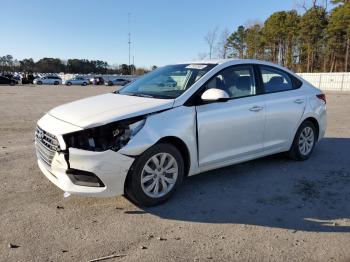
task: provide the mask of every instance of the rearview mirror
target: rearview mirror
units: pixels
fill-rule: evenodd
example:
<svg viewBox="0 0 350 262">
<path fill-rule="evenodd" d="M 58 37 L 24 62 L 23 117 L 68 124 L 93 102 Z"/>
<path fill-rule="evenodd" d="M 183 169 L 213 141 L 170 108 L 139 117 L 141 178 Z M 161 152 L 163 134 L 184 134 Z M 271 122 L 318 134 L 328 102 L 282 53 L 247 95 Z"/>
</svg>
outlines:
<svg viewBox="0 0 350 262">
<path fill-rule="evenodd" d="M 222 101 L 226 101 L 230 98 L 228 94 L 224 90 L 215 88 L 210 88 L 203 93 L 201 97 L 202 101 L 207 102 Z"/>
</svg>

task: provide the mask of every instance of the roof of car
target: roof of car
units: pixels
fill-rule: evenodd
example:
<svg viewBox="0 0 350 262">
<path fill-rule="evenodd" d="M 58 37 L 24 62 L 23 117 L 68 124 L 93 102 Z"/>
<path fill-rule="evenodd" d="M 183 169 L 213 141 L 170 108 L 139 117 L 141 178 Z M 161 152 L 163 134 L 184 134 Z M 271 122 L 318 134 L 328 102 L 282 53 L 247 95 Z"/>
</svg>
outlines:
<svg viewBox="0 0 350 262">
<path fill-rule="evenodd" d="M 237 59 L 233 58 L 231 59 L 219 59 L 201 60 L 197 60 L 191 61 L 184 63 L 178 63 L 181 64 L 218 64 L 216 65 L 225 64 L 259 64 L 271 66 L 276 67 L 282 69 L 291 73 L 293 73 L 292 71 L 287 68 L 284 67 L 277 64 L 272 63 L 268 61 L 252 59 Z"/>
<path fill-rule="evenodd" d="M 212 59 L 208 60 L 198 60 L 188 61 L 185 63 L 183 64 L 221 64 L 227 61 L 237 60 L 235 59 Z"/>
<path fill-rule="evenodd" d="M 217 59 L 201 60 L 197 60 L 189 61 L 186 63 L 195 64 L 221 64 L 229 62 L 243 63 L 254 63 L 273 64 L 267 61 L 252 59 L 238 59 L 232 58 L 230 59 Z"/>
</svg>

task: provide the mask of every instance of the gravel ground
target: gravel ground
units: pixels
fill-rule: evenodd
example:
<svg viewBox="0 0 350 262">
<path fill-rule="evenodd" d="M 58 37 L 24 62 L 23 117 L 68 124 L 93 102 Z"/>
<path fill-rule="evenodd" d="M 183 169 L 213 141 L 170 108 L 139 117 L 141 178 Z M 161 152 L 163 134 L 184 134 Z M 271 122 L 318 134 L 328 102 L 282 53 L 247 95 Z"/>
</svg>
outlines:
<svg viewBox="0 0 350 262">
<path fill-rule="evenodd" d="M 112 91 L 111 87 L 66 87 L 62 86 L 18 87 L 1 86 L 0 91 L 0 255 L 0 261 L 83 261 L 111 255 L 122 255 L 107 261 L 303 261 L 350 261 L 350 93 L 328 93 L 328 128 L 326 136 L 317 146 L 311 159 L 305 162 L 294 162 L 280 155 L 273 156 L 229 167 L 188 178 L 170 201 L 161 206 L 144 209 L 135 206 L 122 196 L 102 199 L 75 197 L 63 198 L 63 192 L 48 181 L 41 173 L 37 167 L 33 144 L 33 135 L 37 120 L 52 107 L 76 99 Z"/>
</svg>

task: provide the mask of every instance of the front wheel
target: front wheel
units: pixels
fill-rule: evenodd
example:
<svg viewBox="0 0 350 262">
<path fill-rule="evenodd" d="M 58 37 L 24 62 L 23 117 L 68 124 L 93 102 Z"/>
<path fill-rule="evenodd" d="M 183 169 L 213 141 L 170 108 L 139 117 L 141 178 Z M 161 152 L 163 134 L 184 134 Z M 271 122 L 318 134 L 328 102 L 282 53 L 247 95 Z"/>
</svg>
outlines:
<svg viewBox="0 0 350 262">
<path fill-rule="evenodd" d="M 54 85 L 59 85 L 59 83 L 60 82 L 56 81 L 55 80 Z"/>
<path fill-rule="evenodd" d="M 83 82 L 82 86 L 87 86 L 87 83 L 85 82 Z"/>
<path fill-rule="evenodd" d="M 168 200 L 182 182 L 184 175 L 184 162 L 180 152 L 177 148 L 170 144 L 164 143 L 160 144 L 157 144 L 147 150 L 141 155 L 137 157 L 130 171 L 126 187 L 126 193 L 129 198 L 138 204 L 145 206 L 153 206 L 158 205 Z"/>
<path fill-rule="evenodd" d="M 313 151 L 317 138 L 316 133 L 316 129 L 313 123 L 309 121 L 304 121 L 300 126 L 296 134 L 292 145 L 290 150 L 289 150 L 288 154 L 292 159 L 299 160 L 304 160 L 308 159 L 311 155 Z"/>
</svg>

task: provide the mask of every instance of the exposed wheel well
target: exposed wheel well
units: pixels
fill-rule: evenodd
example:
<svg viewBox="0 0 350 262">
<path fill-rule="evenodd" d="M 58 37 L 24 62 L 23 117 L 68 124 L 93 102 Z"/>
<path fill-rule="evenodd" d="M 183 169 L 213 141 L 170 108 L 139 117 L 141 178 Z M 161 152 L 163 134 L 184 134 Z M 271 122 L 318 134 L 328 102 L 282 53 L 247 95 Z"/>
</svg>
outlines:
<svg viewBox="0 0 350 262">
<path fill-rule="evenodd" d="M 317 137 L 316 141 L 318 141 L 319 137 L 319 125 L 317 119 L 316 119 L 312 117 L 308 117 L 310 118 L 306 118 L 303 122 L 308 121 L 312 122 L 314 125 L 316 129 L 316 137 Z"/>
<path fill-rule="evenodd" d="M 182 140 L 177 137 L 171 136 L 167 137 L 164 137 L 160 139 L 157 143 L 169 143 L 176 147 L 180 152 L 183 158 L 184 162 L 185 172 L 185 176 L 187 176 L 189 172 L 190 164 L 191 163 L 190 154 L 188 149 L 186 145 Z"/>
</svg>

